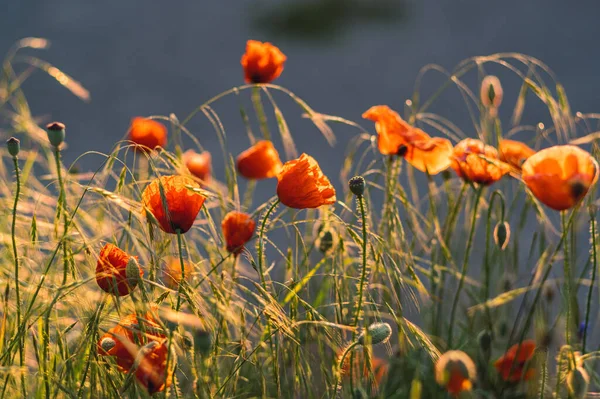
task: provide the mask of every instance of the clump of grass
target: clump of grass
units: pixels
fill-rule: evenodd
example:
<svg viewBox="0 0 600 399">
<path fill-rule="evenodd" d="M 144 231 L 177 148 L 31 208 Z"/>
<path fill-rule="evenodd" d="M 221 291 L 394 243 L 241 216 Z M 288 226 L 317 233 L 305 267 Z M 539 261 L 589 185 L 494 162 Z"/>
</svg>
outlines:
<svg viewBox="0 0 600 399">
<path fill-rule="evenodd" d="M 597 261 L 596 188 L 562 216 L 541 204 L 521 182 L 515 169 L 492 187 L 462 180 L 448 170 L 435 177 L 418 171 L 406 161 L 411 154 L 381 156 L 375 135 L 355 122 L 317 112 L 290 91 L 274 84 L 246 85 L 218 94 L 181 120 L 175 115 L 153 117 L 168 124 L 172 147 L 143 152 L 124 139 L 109 153 L 87 152 L 78 157 L 102 157 L 102 165 L 94 172 L 80 173 L 62 165 L 60 144 L 38 127 L 21 88 L 32 69 L 19 70 L 20 63 L 40 68 L 85 101 L 90 95 L 78 82 L 38 58 L 20 55 L 25 50 L 47 48 L 46 40 L 33 38 L 21 40 L 6 56 L 0 85 L 1 133 L 21 138 L 21 151 L 2 150 L 1 197 L 8 222 L 0 227 L 0 238 L 9 250 L 1 252 L 0 283 L 4 288 L 0 318 L 0 397 L 147 397 L 160 388 L 152 378 L 140 383 L 146 357 L 165 344 L 165 380 L 171 380 L 156 397 L 352 397 L 428 398 L 447 397 L 453 374 L 449 365 L 436 383 L 435 364 L 443 353 L 460 350 L 471 357 L 478 373 L 470 366 L 464 395 L 505 398 L 577 396 L 598 390 L 596 319 Z M 412 98 L 404 104 L 408 123 L 456 142 L 468 136 L 467 131 L 491 146 L 516 136 L 536 149 L 555 143 L 583 145 L 598 157 L 598 114 L 572 114 L 564 90 L 547 66 L 532 57 L 510 53 L 467 59 L 450 72 L 431 64 L 419 74 Z M 250 143 L 257 141 L 252 131 L 260 131 L 264 138 L 281 141 L 287 160 L 297 158 L 297 147 L 278 99 L 291 99 L 296 108 L 285 109 L 285 115 L 300 114 L 308 118 L 331 146 L 338 123 L 355 128 L 358 135 L 349 141 L 335 205 L 299 211 L 282 205 L 276 194 L 264 201 L 267 184 L 258 180 L 243 185 L 227 143 L 241 138 L 226 132 L 227 122 L 215 110 L 215 103 L 228 96 L 237 99 Z M 224 163 L 224 178 L 215 174 L 209 183 L 185 188 L 207 198 L 193 226 L 187 233 L 165 234 L 142 205 L 141 192 L 156 177 L 186 173 L 182 153 L 190 147 L 205 151 L 191 124 L 204 117 L 217 134 Z M 108 242 L 122 248 L 145 273 L 128 295 L 119 297 L 98 289 L 95 272 L 100 249 Z M 256 233 L 242 251 L 228 253 L 220 226 L 225 215 L 232 210 L 247 212 L 256 222 Z M 138 319 L 131 327 L 130 349 L 138 355 L 126 374 L 115 357 L 101 354 L 115 349 L 118 342 L 99 340 L 132 313 Z M 492 70 L 500 79 L 521 82 L 515 104 L 487 104 L 478 97 L 480 81 Z M 432 112 L 440 96 L 452 95 L 462 99 L 472 125 L 462 126 L 448 115 Z M 520 124 L 531 101 L 542 105 L 549 115 L 543 126 Z M 163 277 L 173 259 L 180 268 L 179 280 Z M 521 344 L 526 338 L 533 339 L 536 349 L 527 352 Z M 149 330 L 141 315 L 151 315 L 157 324 Z M 436 72 L 442 81 L 432 88 Z M 161 203 L 168 198 L 161 187 Z M 148 336 L 163 337 L 147 343 Z M 585 322 L 579 336 L 576 327 Z"/>
</svg>

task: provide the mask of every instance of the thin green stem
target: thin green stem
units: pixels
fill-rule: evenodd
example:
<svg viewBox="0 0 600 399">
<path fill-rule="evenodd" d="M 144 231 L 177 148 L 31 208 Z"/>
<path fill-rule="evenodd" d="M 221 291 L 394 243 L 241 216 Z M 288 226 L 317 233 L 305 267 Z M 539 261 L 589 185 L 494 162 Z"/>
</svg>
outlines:
<svg viewBox="0 0 600 399">
<path fill-rule="evenodd" d="M 363 293 L 366 280 L 367 268 L 367 231 L 366 216 L 364 204 L 364 196 L 358 196 L 357 199 L 359 204 L 361 216 L 362 224 L 362 255 L 361 276 L 359 284 L 359 288 L 357 306 L 353 327 L 359 326 L 358 325 L 362 311 Z"/>
<path fill-rule="evenodd" d="M 343 367 L 345 359 L 350 351 L 351 351 L 358 345 L 358 341 L 355 341 L 347 347 L 343 353 L 339 361 L 336 365 L 338 369 L 336 373 L 335 379 L 335 383 L 333 387 L 333 392 L 331 397 L 334 398 L 336 395 L 338 389 L 339 381 L 339 377 L 343 369 Z M 352 370 L 352 363 L 349 369 Z"/>
<path fill-rule="evenodd" d="M 486 237 L 484 261 L 484 281 L 483 300 L 486 304 L 485 308 L 489 331 L 493 331 L 493 323 L 489 308 L 487 305 L 487 300 L 490 294 L 490 283 L 491 279 L 490 262 L 490 250 L 491 222 L 494 199 L 499 198 L 501 205 L 501 222 L 503 223 L 505 219 L 505 199 L 502 193 L 498 189 L 492 193 L 489 203 L 486 227 Z"/>
<path fill-rule="evenodd" d="M 476 197 L 472 217 L 471 225 L 461 272 L 461 276 L 459 282 L 454 298 L 451 311 L 448 335 L 448 347 L 452 348 L 453 333 L 456 311 L 460 296 L 464 283 L 465 278 L 468 270 L 469 260 L 477 219 L 477 213 L 481 197 L 484 187 L 481 186 L 476 189 Z"/>
<path fill-rule="evenodd" d="M 62 176 L 61 158 L 60 149 L 57 147 L 55 147 L 54 155 L 56 164 L 56 168 L 59 185 L 59 193 L 58 208 L 60 213 L 61 211 L 63 218 L 63 239 L 62 243 L 63 253 L 63 264 L 64 268 L 63 275 L 63 287 L 67 281 L 68 270 L 68 266 L 67 247 L 66 243 L 67 237 L 68 219 L 66 203 L 66 195 L 65 188 Z"/>
<path fill-rule="evenodd" d="M 258 86 L 253 88 L 252 95 L 252 100 L 262 133 L 265 140 L 271 140 L 271 136 L 268 127 L 267 120 L 263 105 L 261 98 L 260 92 L 261 88 Z"/>
<path fill-rule="evenodd" d="M 268 292 L 264 275 L 263 265 L 264 261 L 264 231 L 269 217 L 275 208 L 279 203 L 279 199 L 274 201 L 274 202 L 267 211 L 262 221 L 261 226 L 259 233 L 258 254 L 258 272 L 260 276 L 262 287 Z"/>
<path fill-rule="evenodd" d="M 591 281 L 588 292 L 587 299 L 586 311 L 584 328 L 583 335 L 582 350 L 582 354 L 586 353 L 587 334 L 589 323 L 589 317 L 591 308 L 592 294 L 594 288 L 596 276 L 597 266 L 597 241 L 596 243 L 597 236 L 596 227 L 595 210 L 593 206 L 590 210 L 590 228 L 591 232 L 592 256 L 592 272 Z"/>
<path fill-rule="evenodd" d="M 177 233 L 178 254 L 179 256 L 181 271 L 181 277 L 178 283 L 178 295 L 177 299 L 176 312 L 179 312 L 181 304 L 181 296 L 184 285 L 186 281 L 185 276 L 185 268 L 183 256 L 182 234 L 180 229 L 177 229 L 176 233 Z"/>
<path fill-rule="evenodd" d="M 561 211 L 561 222 L 563 234 L 566 238 L 563 243 L 564 265 L 564 274 L 567 303 L 566 324 L 565 338 L 568 345 L 571 341 L 571 329 L 572 311 L 573 313 L 571 296 L 572 291 L 571 282 L 572 275 L 571 270 L 570 248 L 568 237 L 568 226 L 566 220 L 566 211 Z"/>
<path fill-rule="evenodd" d="M 20 173 L 18 162 L 18 157 L 14 155 L 13 159 L 16 183 L 16 189 L 13 209 L 12 212 L 12 220 L 11 233 L 13 253 L 14 257 L 15 275 L 16 306 L 17 318 L 17 326 L 21 326 L 21 306 L 20 293 L 19 270 L 20 266 L 16 241 L 16 226 L 17 206 L 19 201 L 21 188 Z M 24 338 L 18 337 L 19 343 L 19 362 L 21 370 L 20 374 L 21 380 L 21 385 L 23 397 L 26 397 L 26 386 L 24 374 L 22 370 L 24 366 L 24 348 L 25 342 Z"/>
</svg>

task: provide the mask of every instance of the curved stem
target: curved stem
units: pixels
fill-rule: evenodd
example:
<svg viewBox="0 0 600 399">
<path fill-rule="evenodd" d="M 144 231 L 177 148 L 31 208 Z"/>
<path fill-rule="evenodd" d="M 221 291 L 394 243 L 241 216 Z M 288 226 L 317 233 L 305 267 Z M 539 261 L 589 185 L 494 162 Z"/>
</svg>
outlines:
<svg viewBox="0 0 600 399">
<path fill-rule="evenodd" d="M 264 246 L 264 232 L 266 224 L 270 215 L 279 203 L 279 199 L 274 201 L 274 202 L 267 211 L 262 221 L 261 226 L 259 233 L 258 259 L 258 272 L 260 276 L 262 287 L 267 291 L 266 281 L 264 277 L 263 266 L 264 258 L 263 260 Z"/>
<path fill-rule="evenodd" d="M 12 213 L 12 220 L 11 233 L 13 253 L 14 257 L 15 275 L 16 306 L 17 318 L 17 326 L 21 326 L 21 305 L 20 294 L 19 271 L 19 260 L 16 241 L 16 223 L 17 207 L 20 196 L 21 186 L 20 177 L 20 173 L 17 156 L 13 156 L 13 160 L 16 180 L 16 189 L 14 203 Z M 19 344 L 19 360 L 20 368 L 22 369 L 24 365 L 24 350 L 25 340 L 18 336 Z M 21 370 L 20 374 L 21 378 L 21 384 L 23 397 L 26 397 L 26 387 L 24 374 Z"/>
<path fill-rule="evenodd" d="M 592 292 L 595 284 L 597 264 L 597 244 L 596 240 L 597 238 L 596 227 L 595 212 L 592 210 L 590 210 L 590 224 L 592 247 L 592 271 L 591 282 L 588 290 L 586 311 L 584 328 L 583 335 L 582 350 L 582 354 L 586 353 L 587 334 L 589 323 L 589 318 L 591 307 Z"/>
<path fill-rule="evenodd" d="M 358 344 L 358 343 L 359 342 L 355 341 L 353 343 L 346 348 L 341 357 L 340 360 L 337 365 L 338 370 L 336 374 L 332 397 L 335 397 L 338 388 L 339 382 L 339 376 L 341 373 L 345 359 L 350 351 L 354 349 Z M 352 370 L 352 364 L 351 364 L 349 369 Z"/>
<path fill-rule="evenodd" d="M 486 237 L 484 263 L 484 286 L 483 299 L 486 304 L 485 308 L 488 321 L 488 327 L 490 331 L 493 331 L 493 324 L 489 308 L 487 305 L 487 299 L 489 298 L 490 284 L 490 265 L 489 254 L 490 252 L 489 247 L 491 231 L 491 219 L 494 201 L 498 197 L 501 203 L 501 221 L 504 222 L 505 218 L 505 199 L 503 195 L 499 190 L 495 190 L 491 195 L 489 203 L 486 228 Z"/>
<path fill-rule="evenodd" d="M 459 282 L 454 298 L 452 306 L 448 336 L 448 347 L 452 348 L 453 331 L 456 312 L 458 303 L 468 269 L 468 263 L 470 255 L 477 218 L 477 213 L 480 200 L 484 187 L 480 186 L 476 192 L 476 197 L 473 211 L 470 231 L 468 239 Z"/>
</svg>

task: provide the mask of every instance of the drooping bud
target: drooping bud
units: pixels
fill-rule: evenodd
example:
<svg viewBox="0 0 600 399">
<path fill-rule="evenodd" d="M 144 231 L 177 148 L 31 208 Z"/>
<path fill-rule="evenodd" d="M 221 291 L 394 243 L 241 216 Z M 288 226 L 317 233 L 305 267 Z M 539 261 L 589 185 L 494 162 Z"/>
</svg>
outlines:
<svg viewBox="0 0 600 399">
<path fill-rule="evenodd" d="M 503 90 L 500 82 L 497 77 L 492 75 L 487 75 L 483 80 L 481 85 L 480 98 L 483 105 L 487 108 L 493 109 L 497 109 L 500 105 L 502 101 L 503 97 Z"/>
<path fill-rule="evenodd" d="M 6 141 L 8 151 L 11 156 L 16 157 L 20 151 L 20 140 L 14 137 L 12 137 Z"/>
<path fill-rule="evenodd" d="M 580 366 L 570 372 L 567 378 L 567 386 L 572 398 L 577 399 L 582 399 L 586 397 L 588 391 L 590 378 L 585 368 Z"/>
<path fill-rule="evenodd" d="M 500 250 L 504 250 L 507 246 L 509 242 L 510 238 L 511 231 L 510 230 L 510 225 L 505 221 L 497 224 L 494 230 L 494 240 L 496 244 Z"/>
<path fill-rule="evenodd" d="M 137 260 L 134 256 L 131 256 L 128 261 L 126 268 L 126 275 L 128 284 L 131 290 L 137 286 L 141 279 L 140 274 L 141 269 Z"/>
<path fill-rule="evenodd" d="M 348 184 L 351 192 L 358 197 L 362 197 L 364 193 L 365 187 L 365 179 L 361 176 L 355 176 L 350 179 Z"/>
<path fill-rule="evenodd" d="M 382 322 L 377 322 L 379 323 L 374 323 L 367 327 L 367 330 L 362 332 L 357 338 L 358 345 L 364 345 L 367 333 L 370 337 L 372 346 L 378 344 L 387 342 L 391 336 L 392 332 L 392 328 L 388 323 Z"/>
<path fill-rule="evenodd" d="M 48 138 L 52 146 L 57 148 L 64 142 L 65 136 L 65 124 L 58 122 L 51 122 L 46 127 Z"/>
</svg>

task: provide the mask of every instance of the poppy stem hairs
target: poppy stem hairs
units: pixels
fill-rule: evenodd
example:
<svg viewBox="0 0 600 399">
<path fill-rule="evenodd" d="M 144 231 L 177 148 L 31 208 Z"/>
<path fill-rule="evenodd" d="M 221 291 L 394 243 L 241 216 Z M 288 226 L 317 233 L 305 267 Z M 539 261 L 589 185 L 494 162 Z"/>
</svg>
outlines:
<svg viewBox="0 0 600 399">
<path fill-rule="evenodd" d="M 473 208 L 472 220 L 468 239 L 467 243 L 459 283 L 454 298 L 451 310 L 450 321 L 448 335 L 448 348 L 452 348 L 453 330 L 456 312 L 457 307 L 468 269 L 470 255 L 477 219 L 477 214 L 480 201 L 485 185 L 480 185 L 476 189 L 475 200 Z"/>
<path fill-rule="evenodd" d="M 266 212 L 261 224 L 261 227 L 259 233 L 258 248 L 257 252 L 258 260 L 258 272 L 260 276 L 262 287 L 267 291 L 266 281 L 265 281 L 263 268 L 264 256 L 263 254 L 264 250 L 264 233 L 265 227 L 270 215 L 276 207 L 280 202 L 280 200 L 276 199 Z"/>
<path fill-rule="evenodd" d="M 592 293 L 594 289 L 596 277 L 597 263 L 597 242 L 596 219 L 595 215 L 596 213 L 596 206 L 590 206 L 589 210 L 590 220 L 590 230 L 592 249 L 591 251 L 592 255 L 592 271 L 591 282 L 588 290 L 586 311 L 585 318 L 585 327 L 589 326 L 589 319 L 591 307 L 592 297 Z M 586 350 L 587 334 L 588 328 L 585 328 L 583 332 L 582 347 L 582 354 L 586 354 Z"/>
<path fill-rule="evenodd" d="M 18 155 L 20 148 L 20 141 L 12 136 L 7 142 L 7 146 L 10 154 L 13 160 L 15 174 L 16 188 L 12 215 L 11 236 L 15 270 L 15 282 L 16 302 L 17 324 L 19 327 L 21 324 L 21 309 L 20 293 L 19 270 L 19 260 L 16 239 L 16 222 L 17 208 L 21 190 L 20 171 L 18 161 Z M 26 397 L 26 386 L 25 377 L 23 372 L 24 360 L 24 340 L 22 336 L 18 336 L 19 344 L 19 362 L 21 369 L 20 375 L 21 379 L 21 385 L 23 397 Z"/>
</svg>

